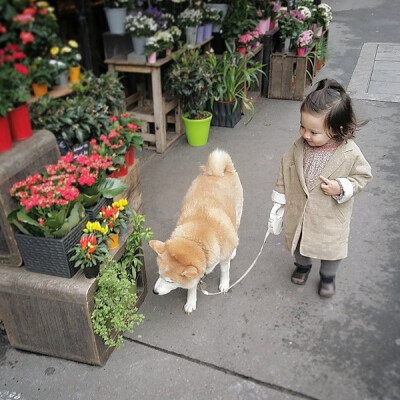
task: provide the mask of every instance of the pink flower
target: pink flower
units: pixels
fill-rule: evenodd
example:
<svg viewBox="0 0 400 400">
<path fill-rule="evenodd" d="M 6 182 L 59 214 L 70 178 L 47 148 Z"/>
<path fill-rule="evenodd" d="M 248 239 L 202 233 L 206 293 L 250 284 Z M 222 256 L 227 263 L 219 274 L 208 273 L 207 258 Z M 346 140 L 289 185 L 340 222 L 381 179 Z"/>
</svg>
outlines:
<svg viewBox="0 0 400 400">
<path fill-rule="evenodd" d="M 29 71 L 27 67 L 25 65 L 16 63 L 15 65 L 14 63 L 14 67 L 17 71 L 19 73 L 23 75 L 28 75 Z"/>
<path fill-rule="evenodd" d="M 34 41 L 34 37 L 32 33 L 30 32 L 22 31 L 20 34 L 20 38 L 23 44 L 25 44 L 30 43 Z"/>
</svg>

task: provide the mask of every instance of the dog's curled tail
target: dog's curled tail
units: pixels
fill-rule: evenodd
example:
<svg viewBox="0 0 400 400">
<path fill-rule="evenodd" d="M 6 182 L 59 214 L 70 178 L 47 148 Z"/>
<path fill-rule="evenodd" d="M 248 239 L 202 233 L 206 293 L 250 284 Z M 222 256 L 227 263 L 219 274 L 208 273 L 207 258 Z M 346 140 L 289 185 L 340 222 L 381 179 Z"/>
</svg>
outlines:
<svg viewBox="0 0 400 400">
<path fill-rule="evenodd" d="M 209 156 L 206 165 L 201 167 L 201 169 L 204 175 L 220 176 L 224 176 L 226 172 L 234 173 L 235 169 L 231 158 L 228 153 L 219 149 L 215 149 Z"/>
</svg>

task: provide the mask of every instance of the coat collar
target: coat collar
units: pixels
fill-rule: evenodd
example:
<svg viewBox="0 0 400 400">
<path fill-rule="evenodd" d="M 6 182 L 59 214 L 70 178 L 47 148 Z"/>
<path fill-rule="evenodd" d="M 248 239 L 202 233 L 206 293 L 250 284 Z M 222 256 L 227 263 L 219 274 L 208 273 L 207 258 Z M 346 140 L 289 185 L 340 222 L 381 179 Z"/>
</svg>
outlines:
<svg viewBox="0 0 400 400">
<path fill-rule="evenodd" d="M 329 179 L 332 174 L 342 165 L 346 157 L 346 153 L 353 150 L 353 141 L 348 139 L 347 143 L 344 141 L 341 143 L 328 162 L 321 172 L 321 175 Z M 306 185 L 304 175 L 303 161 L 304 147 L 304 139 L 300 137 L 295 143 L 294 158 L 296 167 L 300 181 L 302 187 L 306 194 L 310 193 L 309 192 Z M 322 183 L 317 180 L 311 190 Z"/>
</svg>

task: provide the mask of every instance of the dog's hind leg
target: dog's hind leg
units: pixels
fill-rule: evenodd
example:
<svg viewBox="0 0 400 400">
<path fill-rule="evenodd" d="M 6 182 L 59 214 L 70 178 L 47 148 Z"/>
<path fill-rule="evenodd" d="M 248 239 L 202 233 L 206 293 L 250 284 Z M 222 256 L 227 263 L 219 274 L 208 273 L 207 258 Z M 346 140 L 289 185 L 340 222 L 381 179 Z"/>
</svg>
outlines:
<svg viewBox="0 0 400 400">
<path fill-rule="evenodd" d="M 230 259 L 223 261 L 220 262 L 221 273 L 219 289 L 221 292 L 225 293 L 229 290 L 230 276 Z"/>
</svg>

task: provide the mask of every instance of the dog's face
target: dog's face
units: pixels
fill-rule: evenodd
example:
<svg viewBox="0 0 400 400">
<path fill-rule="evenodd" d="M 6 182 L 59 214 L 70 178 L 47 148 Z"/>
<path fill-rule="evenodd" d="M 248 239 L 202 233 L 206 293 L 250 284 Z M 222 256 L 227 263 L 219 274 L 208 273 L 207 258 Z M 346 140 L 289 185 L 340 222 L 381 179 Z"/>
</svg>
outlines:
<svg viewBox="0 0 400 400">
<path fill-rule="evenodd" d="M 155 294 L 164 295 L 177 288 L 182 288 L 189 289 L 197 285 L 200 279 L 204 275 L 205 265 L 205 256 L 195 244 L 183 239 L 170 240 L 165 243 L 157 240 L 151 240 L 149 243 L 152 249 L 158 254 L 157 261 L 160 276 L 155 285 L 153 291 Z"/>
</svg>

